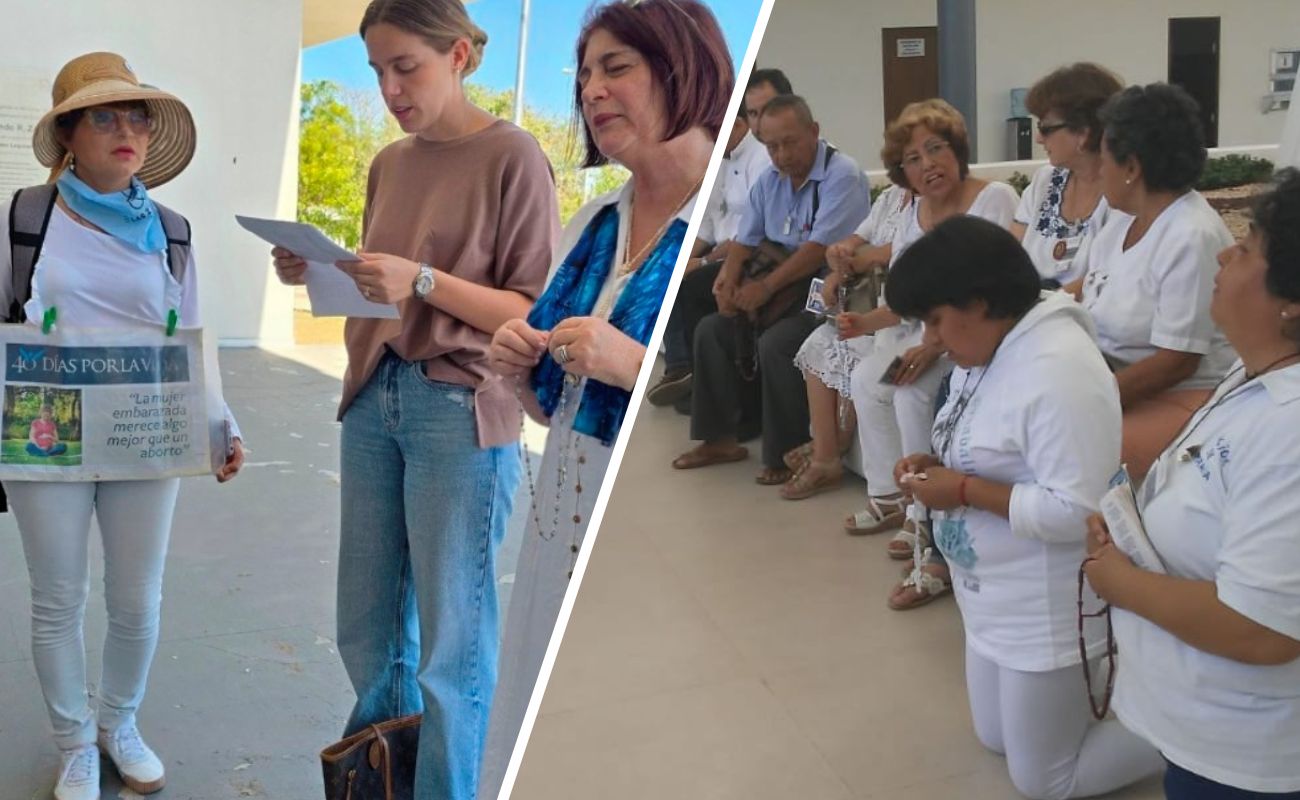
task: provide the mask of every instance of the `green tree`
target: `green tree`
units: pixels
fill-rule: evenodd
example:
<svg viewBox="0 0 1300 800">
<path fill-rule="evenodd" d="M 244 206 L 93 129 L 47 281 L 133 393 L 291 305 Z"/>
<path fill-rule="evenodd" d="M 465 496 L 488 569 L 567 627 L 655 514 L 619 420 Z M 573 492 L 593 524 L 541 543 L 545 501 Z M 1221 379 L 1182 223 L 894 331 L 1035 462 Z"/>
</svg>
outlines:
<svg viewBox="0 0 1300 800">
<path fill-rule="evenodd" d="M 298 220 L 313 224 L 348 248 L 358 247 L 369 163 L 381 148 L 405 135 L 372 91 L 347 90 L 327 80 L 303 84 L 300 135 Z M 551 163 L 555 175 L 561 220 L 567 222 L 584 202 L 622 184 L 627 178 L 627 171 L 615 165 L 580 171 L 581 152 L 580 132 L 568 118 L 526 108 L 521 126 L 535 137 Z M 511 90 L 496 91 L 472 83 L 465 86 L 467 98 L 493 115 L 510 120 L 513 114 L 514 94 Z"/>
<path fill-rule="evenodd" d="M 369 163 L 377 151 L 386 142 L 383 122 L 363 108 L 358 114 L 355 99 L 351 103 L 341 88 L 330 81 L 317 81 L 301 85 L 302 107 L 300 121 L 298 219 L 312 224 L 350 250 L 359 246 Z"/>
</svg>

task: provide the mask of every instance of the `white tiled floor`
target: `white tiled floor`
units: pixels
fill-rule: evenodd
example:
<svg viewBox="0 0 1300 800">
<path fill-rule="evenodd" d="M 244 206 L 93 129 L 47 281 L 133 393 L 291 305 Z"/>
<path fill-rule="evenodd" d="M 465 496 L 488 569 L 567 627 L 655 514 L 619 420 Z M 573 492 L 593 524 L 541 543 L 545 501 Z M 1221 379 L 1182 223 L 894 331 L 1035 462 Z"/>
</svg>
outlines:
<svg viewBox="0 0 1300 800">
<path fill-rule="evenodd" d="M 688 446 L 686 419 L 669 410 L 646 407 L 641 411 L 512 797 L 518 800 L 671 798 L 841 800 L 852 798 L 924 800 L 1001 800 L 1017 797 L 1000 758 L 981 749 L 970 728 L 963 677 L 961 624 L 951 596 L 906 613 L 888 611 L 883 598 L 900 570 L 884 553 L 885 537 L 851 538 L 842 533 L 840 519 L 860 502 L 866 486 L 857 479 L 835 492 L 797 503 L 781 501 L 775 488 L 756 486 L 757 446 L 747 462 L 687 472 L 669 469 L 670 458 Z M 1126 800 L 1154 800 L 1162 796 L 1156 780 L 1114 796 Z"/>
</svg>

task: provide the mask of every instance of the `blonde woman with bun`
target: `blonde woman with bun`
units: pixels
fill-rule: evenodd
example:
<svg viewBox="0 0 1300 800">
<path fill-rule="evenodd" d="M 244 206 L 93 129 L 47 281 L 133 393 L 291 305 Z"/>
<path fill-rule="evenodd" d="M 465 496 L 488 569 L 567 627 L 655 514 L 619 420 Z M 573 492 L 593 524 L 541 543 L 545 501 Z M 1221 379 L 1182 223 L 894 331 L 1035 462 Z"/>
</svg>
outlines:
<svg viewBox="0 0 1300 800">
<path fill-rule="evenodd" d="M 496 681 L 499 629 L 494 562 L 522 475 L 517 446 L 521 423 L 516 393 L 487 364 L 492 333 L 508 320 L 525 316 L 542 289 L 559 227 L 555 194 L 548 161 L 531 135 L 475 106 L 466 96 L 462 81 L 477 68 L 487 36 L 470 19 L 459 0 L 373 0 L 363 14 L 360 31 L 385 104 L 408 136 L 384 148 L 371 164 L 363 222 L 363 247 L 356 260 L 339 263 L 367 298 L 398 305 L 400 320 L 348 319 L 344 332 L 349 361 L 341 401 L 341 516 L 337 611 L 339 651 L 358 698 L 344 732 L 349 735 L 387 719 L 423 712 L 413 794 L 420 800 L 470 800 L 477 791 L 477 772 Z M 276 266 L 283 282 L 300 283 L 306 264 L 290 252 L 276 249 Z"/>
</svg>

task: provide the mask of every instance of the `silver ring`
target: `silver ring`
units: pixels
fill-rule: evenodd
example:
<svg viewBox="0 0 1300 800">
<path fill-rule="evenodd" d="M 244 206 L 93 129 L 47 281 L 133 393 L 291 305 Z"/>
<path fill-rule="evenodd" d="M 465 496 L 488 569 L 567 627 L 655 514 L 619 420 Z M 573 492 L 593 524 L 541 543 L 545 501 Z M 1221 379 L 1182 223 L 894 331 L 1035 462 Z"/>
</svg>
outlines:
<svg viewBox="0 0 1300 800">
<path fill-rule="evenodd" d="M 567 348 L 567 344 L 562 344 L 554 351 L 554 358 L 557 363 L 562 365 L 569 362 L 573 359 L 568 352 Z"/>
<path fill-rule="evenodd" d="M 916 364 L 909 364 L 907 368 L 909 370 L 915 369 L 916 368 Z"/>
</svg>

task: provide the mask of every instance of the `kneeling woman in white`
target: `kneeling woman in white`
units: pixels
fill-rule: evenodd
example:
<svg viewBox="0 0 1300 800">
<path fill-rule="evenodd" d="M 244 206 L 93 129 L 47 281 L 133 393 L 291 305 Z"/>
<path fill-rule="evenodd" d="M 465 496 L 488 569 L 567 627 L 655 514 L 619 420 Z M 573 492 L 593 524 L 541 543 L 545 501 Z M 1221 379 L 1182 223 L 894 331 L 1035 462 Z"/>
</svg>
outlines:
<svg viewBox="0 0 1300 800">
<path fill-rule="evenodd" d="M 1112 604 L 1115 635 L 1124 659 L 1117 676 L 1114 705 L 1120 720 L 1155 744 L 1170 762 L 1165 785 L 1168 798 L 1300 798 L 1300 508 L 1300 173 L 1287 169 L 1274 192 L 1261 200 L 1250 235 L 1222 254 L 1210 313 L 1242 358 L 1156 461 L 1143 487 L 1140 505 L 1148 535 L 1168 574 L 1163 575 L 1138 569 L 1110 541 L 1099 518 L 1093 520 L 1087 576 L 1095 591 Z"/>
<path fill-rule="evenodd" d="M 1005 754 L 1013 784 L 1031 799 L 1084 797 L 1109 791 L 1159 771 L 1160 759 L 1153 749 L 1115 722 L 1093 723 L 1088 705 L 1075 620 L 1076 571 L 1084 555 L 1085 521 L 1119 462 L 1120 414 L 1117 386 L 1095 344 L 1088 315 L 1063 293 L 1040 294 L 1039 274 L 1012 234 L 992 223 L 972 217 L 954 217 L 912 245 L 891 269 L 885 296 L 895 313 L 925 322 L 925 341 L 955 362 L 950 394 L 933 425 L 934 455 L 915 454 L 901 460 L 895 470 L 904 490 L 935 513 L 932 536 L 949 564 L 965 628 L 967 684 L 976 734 L 987 748 Z M 1085 638 L 1090 659 L 1102 655 L 1105 631 L 1095 630 Z"/>
</svg>

